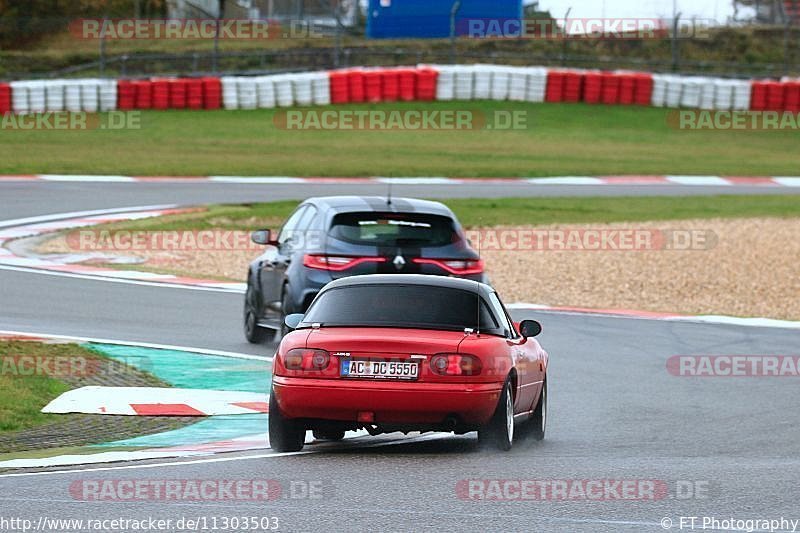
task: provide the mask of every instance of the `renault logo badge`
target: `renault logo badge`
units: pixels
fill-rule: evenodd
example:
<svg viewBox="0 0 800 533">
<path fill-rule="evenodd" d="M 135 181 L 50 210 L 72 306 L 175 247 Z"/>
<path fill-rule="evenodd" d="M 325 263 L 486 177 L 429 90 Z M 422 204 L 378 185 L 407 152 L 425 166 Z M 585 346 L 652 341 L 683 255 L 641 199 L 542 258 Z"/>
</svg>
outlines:
<svg viewBox="0 0 800 533">
<path fill-rule="evenodd" d="M 406 264 L 405 260 L 401 255 L 397 255 L 393 260 L 393 264 L 398 271 L 403 269 L 403 268 Z"/>
</svg>

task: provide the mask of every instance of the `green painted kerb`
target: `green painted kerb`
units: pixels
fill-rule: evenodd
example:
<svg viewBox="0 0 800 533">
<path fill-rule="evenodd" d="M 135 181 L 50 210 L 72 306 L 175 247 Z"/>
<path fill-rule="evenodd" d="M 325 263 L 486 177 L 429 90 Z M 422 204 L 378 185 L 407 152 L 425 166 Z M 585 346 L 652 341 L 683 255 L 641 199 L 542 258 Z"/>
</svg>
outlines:
<svg viewBox="0 0 800 533">
<path fill-rule="evenodd" d="M 105 447 L 117 447 L 121 446 L 132 447 L 161 448 L 195 445 L 231 440 L 247 436 L 267 434 L 268 426 L 268 416 L 264 414 L 215 416 L 202 420 L 185 428 L 113 442 L 97 445 Z"/>
<path fill-rule="evenodd" d="M 266 393 L 269 389 L 271 377 L 271 364 L 267 361 L 240 359 L 179 351 L 93 343 L 87 343 L 85 347 L 149 373 L 178 388 L 254 392 Z"/>
<path fill-rule="evenodd" d="M 268 393 L 271 377 L 271 364 L 266 361 L 233 358 L 180 351 L 95 343 L 87 343 L 82 346 L 151 374 L 178 388 Z M 217 416 L 199 419 L 197 423 L 183 428 L 166 432 L 96 445 L 100 447 L 133 447 L 160 448 L 195 445 L 217 442 L 266 433 L 268 425 L 268 416 L 264 414 Z"/>
</svg>

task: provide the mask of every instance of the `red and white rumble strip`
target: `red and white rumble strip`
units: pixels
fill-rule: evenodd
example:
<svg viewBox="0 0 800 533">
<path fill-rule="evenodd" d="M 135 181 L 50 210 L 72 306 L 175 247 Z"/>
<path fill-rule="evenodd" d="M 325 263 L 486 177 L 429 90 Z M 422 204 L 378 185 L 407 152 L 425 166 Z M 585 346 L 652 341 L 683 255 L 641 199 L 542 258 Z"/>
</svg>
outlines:
<svg viewBox="0 0 800 533">
<path fill-rule="evenodd" d="M 51 258 L 19 256 L 6 246 L 12 240 L 37 236 L 80 227 L 89 227 L 107 223 L 142 219 L 188 212 L 194 209 L 180 208 L 173 206 L 162 206 L 155 208 L 128 209 L 124 212 L 112 212 L 92 215 L 84 214 L 76 214 L 72 217 L 43 221 L 33 221 L 29 224 L 15 225 L 3 228 L 0 222 L 0 265 L 62 273 L 120 280 L 125 280 L 185 286 L 235 292 L 244 291 L 245 286 L 241 283 L 219 281 L 132 270 L 119 270 L 82 264 L 89 257 L 80 254 L 66 255 L 58 255 Z"/>
<path fill-rule="evenodd" d="M 195 389 L 141 387 L 112 387 L 88 386 L 69 391 L 59 396 L 42 409 L 43 413 L 63 414 L 76 413 L 131 416 L 204 416 L 268 413 L 268 395 L 248 392 Z"/>
<path fill-rule="evenodd" d="M 468 183 L 518 184 L 523 183 L 534 185 L 672 185 L 695 186 L 755 186 L 800 187 L 800 177 L 781 176 L 767 177 L 682 176 L 678 175 L 652 176 L 570 176 L 535 178 L 458 178 L 436 177 L 399 177 L 395 178 L 379 177 L 305 177 L 271 176 L 235 176 L 137 177 L 113 175 L 0 175 L 0 181 L 32 181 L 119 183 L 152 182 L 165 183 L 213 183 L 236 184 L 289 184 L 294 185 L 328 183 L 394 183 L 422 185 L 456 185 Z"/>
</svg>

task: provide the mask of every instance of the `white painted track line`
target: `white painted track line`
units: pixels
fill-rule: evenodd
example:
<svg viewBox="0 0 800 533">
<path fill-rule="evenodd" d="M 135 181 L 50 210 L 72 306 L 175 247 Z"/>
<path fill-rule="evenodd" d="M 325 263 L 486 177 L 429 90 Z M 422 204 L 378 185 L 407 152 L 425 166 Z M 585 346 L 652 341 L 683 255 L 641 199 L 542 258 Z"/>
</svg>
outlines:
<svg viewBox="0 0 800 533">
<path fill-rule="evenodd" d="M 266 361 L 271 362 L 273 357 L 262 356 L 201 348 L 153 343 L 149 343 L 116 339 L 107 339 L 91 337 L 63 335 L 47 333 L 12 330 L 0 330 L 0 336 L 24 336 L 36 338 L 46 338 L 56 340 L 60 340 L 80 342 L 89 342 L 99 344 L 105 344 L 120 345 L 165 350 L 192 352 L 205 355 L 209 355 L 233 358 Z"/>
</svg>

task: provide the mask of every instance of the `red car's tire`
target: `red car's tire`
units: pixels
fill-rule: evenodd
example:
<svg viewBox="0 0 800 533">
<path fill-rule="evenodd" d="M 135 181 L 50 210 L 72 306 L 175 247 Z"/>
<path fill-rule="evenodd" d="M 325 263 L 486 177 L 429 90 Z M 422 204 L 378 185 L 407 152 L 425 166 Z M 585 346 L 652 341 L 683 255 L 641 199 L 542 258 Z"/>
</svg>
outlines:
<svg viewBox="0 0 800 533">
<path fill-rule="evenodd" d="M 547 380 L 545 379 L 542 386 L 542 391 L 536 408 L 532 417 L 528 423 L 529 425 L 529 433 L 534 440 L 543 440 L 545 437 L 547 417 Z"/>
<path fill-rule="evenodd" d="M 480 444 L 487 444 L 501 451 L 507 451 L 512 448 L 514 439 L 514 423 L 513 400 L 511 381 L 508 379 L 505 384 L 495 412 L 490 421 L 486 426 L 478 431 L 478 436 Z"/>
<path fill-rule="evenodd" d="M 274 392 L 270 393 L 269 408 L 269 433 L 270 447 L 277 452 L 291 452 L 300 451 L 304 447 L 306 432 L 305 426 L 299 421 L 285 418 L 280 410 Z"/>
</svg>

